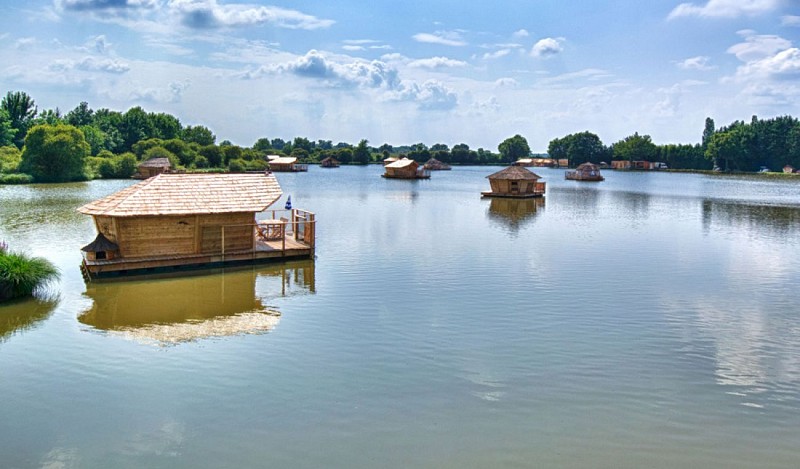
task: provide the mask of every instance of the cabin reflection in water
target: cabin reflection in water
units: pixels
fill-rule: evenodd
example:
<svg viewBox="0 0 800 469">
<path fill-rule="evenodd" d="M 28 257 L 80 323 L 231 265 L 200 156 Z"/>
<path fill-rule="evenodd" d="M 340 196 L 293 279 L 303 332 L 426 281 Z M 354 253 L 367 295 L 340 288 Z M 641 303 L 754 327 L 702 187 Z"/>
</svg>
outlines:
<svg viewBox="0 0 800 469">
<path fill-rule="evenodd" d="M 487 214 L 490 219 L 508 227 L 513 231 L 516 231 L 529 222 L 533 220 L 539 210 L 544 210 L 545 198 L 511 199 L 513 198 L 491 198 L 489 208 Z"/>
<path fill-rule="evenodd" d="M 264 301 L 276 297 L 315 293 L 313 260 L 278 265 L 236 270 L 228 269 L 190 277 L 128 280 L 124 282 L 94 282 L 87 285 L 86 295 L 93 300 L 92 306 L 77 318 L 80 322 L 93 328 L 142 342 L 169 345 L 205 339 L 244 334 L 261 334 L 272 330 L 279 322 L 280 312 L 265 305 Z"/>
</svg>

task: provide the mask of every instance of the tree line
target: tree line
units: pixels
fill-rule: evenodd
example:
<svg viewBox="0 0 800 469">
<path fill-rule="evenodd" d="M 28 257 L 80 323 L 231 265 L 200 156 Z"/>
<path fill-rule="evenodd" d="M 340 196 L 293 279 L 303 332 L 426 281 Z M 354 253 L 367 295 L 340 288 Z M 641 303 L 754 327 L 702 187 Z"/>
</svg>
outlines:
<svg viewBox="0 0 800 469">
<path fill-rule="evenodd" d="M 381 161 L 391 156 L 403 156 L 422 162 L 435 158 L 445 163 L 459 165 L 508 164 L 518 159 L 532 156 L 527 140 L 522 135 L 515 135 L 498 144 L 497 152 L 481 148 L 473 149 L 463 142 L 451 147 L 441 142 L 428 146 L 423 143 L 394 147 L 388 143 L 373 148 L 365 138 L 356 144 L 326 140 L 260 138 L 250 147 L 242 147 L 225 140 L 219 143 L 211 130 L 201 125 L 184 125 L 171 114 L 148 112 L 138 106 L 123 112 L 103 108 L 93 111 L 85 101 L 63 115 L 58 108 L 40 111 L 31 97 L 23 91 L 7 92 L 0 102 L 0 182 L 53 182 L 105 178 L 131 177 L 140 162 L 155 157 L 169 158 L 174 167 L 195 171 L 238 171 L 267 169 L 270 155 L 294 156 L 302 163 L 317 163 L 330 156 L 345 164 L 367 164 Z M 655 145 L 649 136 L 636 133 L 608 146 L 604 145 L 597 135 L 587 131 L 556 138 L 549 142 L 547 156 L 551 158 L 568 160 L 571 166 L 588 161 L 597 163 L 614 159 L 660 161 L 675 169 L 707 170 L 714 168 L 744 171 L 757 170 L 763 165 L 777 170 L 789 163 L 800 168 L 800 122 L 791 116 L 759 121 L 755 116 L 750 123 L 738 122 L 716 130 L 713 120 L 707 118 L 701 144 Z"/>
</svg>

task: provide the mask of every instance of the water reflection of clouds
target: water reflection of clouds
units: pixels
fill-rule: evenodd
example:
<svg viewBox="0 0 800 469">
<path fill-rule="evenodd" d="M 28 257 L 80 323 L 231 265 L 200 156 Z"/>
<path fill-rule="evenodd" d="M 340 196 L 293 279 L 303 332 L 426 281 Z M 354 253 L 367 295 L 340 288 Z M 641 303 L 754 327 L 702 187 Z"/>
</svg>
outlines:
<svg viewBox="0 0 800 469">
<path fill-rule="evenodd" d="M 233 270 L 176 278 L 148 279 L 130 279 L 116 282 L 92 283 L 87 287 L 86 296 L 93 300 L 90 307 L 79 316 L 78 321 L 100 331 L 145 343 L 172 345 L 204 339 L 246 334 L 260 334 L 272 330 L 280 321 L 280 312 L 264 306 L 261 295 L 275 297 L 311 293 L 315 290 L 313 260 L 284 265 Z"/>
</svg>

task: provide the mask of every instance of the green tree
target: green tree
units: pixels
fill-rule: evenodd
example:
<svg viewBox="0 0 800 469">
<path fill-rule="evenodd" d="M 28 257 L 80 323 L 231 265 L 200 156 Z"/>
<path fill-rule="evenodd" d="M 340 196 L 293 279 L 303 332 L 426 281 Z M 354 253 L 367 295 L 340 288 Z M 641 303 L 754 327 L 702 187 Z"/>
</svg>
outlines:
<svg viewBox="0 0 800 469">
<path fill-rule="evenodd" d="M 79 127 L 81 131 L 82 131 L 87 142 L 90 146 L 92 155 L 98 155 L 101 151 L 106 150 L 106 134 L 99 128 L 93 125 L 84 125 Z"/>
<path fill-rule="evenodd" d="M 612 148 L 613 157 L 617 159 L 633 161 L 637 160 L 654 161 L 658 154 L 658 148 L 652 141 L 649 135 L 640 136 L 637 131 L 634 135 L 629 136 L 613 145 Z"/>
<path fill-rule="evenodd" d="M 508 163 L 513 162 L 521 158 L 525 158 L 529 157 L 531 152 L 527 140 L 518 134 L 501 142 L 498 147 L 501 157 L 501 162 Z"/>
<path fill-rule="evenodd" d="M 180 121 L 175 117 L 169 114 L 163 113 L 150 113 L 148 117 L 151 123 L 153 130 L 153 136 L 165 140 L 176 139 L 180 137 L 182 128 Z"/>
<path fill-rule="evenodd" d="M 7 111 L 0 107 L 0 147 L 15 144 L 14 136 L 18 132 L 12 125 L 12 123 Z"/>
<path fill-rule="evenodd" d="M 80 180 L 85 179 L 84 168 L 84 163 L 90 152 L 90 146 L 85 140 L 83 133 L 76 127 L 66 124 L 52 125 L 41 125 L 32 127 L 26 137 L 20 167 L 21 171 L 30 175 L 38 182 L 60 182 Z"/>
<path fill-rule="evenodd" d="M 355 163 L 360 164 L 369 164 L 371 154 L 368 146 L 368 142 L 366 139 L 362 139 L 356 147 L 353 152 L 352 158 Z"/>
<path fill-rule="evenodd" d="M 5 146 L 0 146 L 0 173 L 11 173 L 17 171 L 18 168 L 21 161 L 21 152 L 13 145 L 7 145 Z"/>
<path fill-rule="evenodd" d="M 94 112 L 89 106 L 87 102 L 81 102 L 76 108 L 70 111 L 65 115 L 65 119 L 68 124 L 78 127 L 87 126 L 93 124 Z"/>
<path fill-rule="evenodd" d="M 124 151 L 128 151 L 139 141 L 155 137 L 155 130 L 151 121 L 148 115 L 141 107 L 137 106 L 130 109 L 122 115 L 122 118 L 118 128 L 123 140 L 122 147 Z"/>
<path fill-rule="evenodd" d="M 216 139 L 215 135 L 206 127 L 198 125 L 198 126 L 186 126 L 181 133 L 181 139 L 190 143 L 196 143 L 201 146 L 214 144 Z"/>
<path fill-rule="evenodd" d="M 742 143 L 742 136 L 740 130 L 736 129 L 715 133 L 711 138 L 705 152 L 706 158 L 713 161 L 716 167 L 726 170 L 736 169 L 738 165 L 738 160 L 741 160 L 744 154 L 744 149 Z"/>
<path fill-rule="evenodd" d="M 0 103 L 0 108 L 6 111 L 11 121 L 11 127 L 15 129 L 14 143 L 18 148 L 22 148 L 28 130 L 38 111 L 34 101 L 27 93 L 19 91 L 15 92 L 9 91 Z"/>
<path fill-rule="evenodd" d="M 269 139 L 267 138 L 259 138 L 254 144 L 252 147 L 253 149 L 258 151 L 264 153 L 268 150 L 272 149 L 272 146 Z"/>
<path fill-rule="evenodd" d="M 701 145 L 704 152 L 707 148 L 711 138 L 715 132 L 715 124 L 713 119 L 708 116 L 705 120 L 705 125 L 704 130 L 702 136 Z"/>
</svg>

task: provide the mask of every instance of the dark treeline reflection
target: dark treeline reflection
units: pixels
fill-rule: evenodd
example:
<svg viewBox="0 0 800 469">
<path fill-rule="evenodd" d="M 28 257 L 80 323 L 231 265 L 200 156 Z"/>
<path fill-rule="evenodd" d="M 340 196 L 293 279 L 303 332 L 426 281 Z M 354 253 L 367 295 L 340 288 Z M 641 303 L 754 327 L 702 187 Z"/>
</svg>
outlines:
<svg viewBox="0 0 800 469">
<path fill-rule="evenodd" d="M 720 201 L 705 198 L 702 203 L 702 210 L 703 230 L 707 233 L 709 229 L 717 225 L 730 228 L 743 228 L 749 230 L 764 231 L 779 235 L 787 235 L 797 231 L 800 226 L 800 208 L 795 207 L 768 205 L 754 205 L 734 202 Z"/>
</svg>

